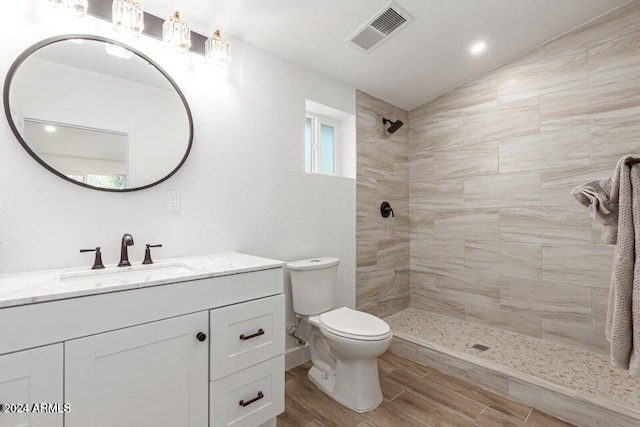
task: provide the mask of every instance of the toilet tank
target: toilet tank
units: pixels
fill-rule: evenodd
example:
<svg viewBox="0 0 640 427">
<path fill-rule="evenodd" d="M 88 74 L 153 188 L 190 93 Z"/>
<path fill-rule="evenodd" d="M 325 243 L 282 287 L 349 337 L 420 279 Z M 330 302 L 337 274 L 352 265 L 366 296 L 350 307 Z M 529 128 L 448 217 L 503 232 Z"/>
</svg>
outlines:
<svg viewBox="0 0 640 427">
<path fill-rule="evenodd" d="M 336 258 L 323 257 L 303 260 L 287 263 L 287 268 L 290 272 L 292 289 L 293 307 L 294 312 L 300 315 L 310 315 L 322 313 L 332 310 L 335 306 L 338 267 L 340 260 Z"/>
</svg>

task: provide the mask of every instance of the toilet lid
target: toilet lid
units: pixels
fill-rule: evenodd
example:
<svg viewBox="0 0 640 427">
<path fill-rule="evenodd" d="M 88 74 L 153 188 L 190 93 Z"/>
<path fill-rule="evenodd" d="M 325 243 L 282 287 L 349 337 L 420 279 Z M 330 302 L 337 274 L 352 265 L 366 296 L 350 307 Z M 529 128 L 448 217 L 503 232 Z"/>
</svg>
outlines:
<svg viewBox="0 0 640 427">
<path fill-rule="evenodd" d="M 361 336 L 364 339 L 369 338 L 384 337 L 390 333 L 390 327 L 386 322 L 379 318 L 370 314 L 350 309 L 346 307 L 342 307 L 320 315 L 320 326 L 326 331 L 339 335 L 352 337 L 356 339 Z"/>
</svg>

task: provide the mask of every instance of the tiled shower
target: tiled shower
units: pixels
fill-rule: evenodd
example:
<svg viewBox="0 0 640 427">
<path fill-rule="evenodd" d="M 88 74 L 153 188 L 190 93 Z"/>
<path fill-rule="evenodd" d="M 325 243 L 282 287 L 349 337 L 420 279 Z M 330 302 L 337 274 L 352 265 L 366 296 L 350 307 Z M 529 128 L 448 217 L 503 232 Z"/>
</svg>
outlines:
<svg viewBox="0 0 640 427">
<path fill-rule="evenodd" d="M 640 150 L 640 2 L 635 1 L 526 53 L 484 75 L 455 88 L 407 113 L 361 92 L 357 97 L 358 156 L 357 209 L 357 307 L 384 317 L 410 308 L 422 310 L 431 322 L 439 315 L 539 339 L 544 342 L 604 356 L 609 352 L 604 332 L 614 247 L 600 241 L 600 226 L 570 193 L 574 187 L 594 179 L 611 177 L 619 158 Z M 377 118 L 383 115 L 409 120 L 406 134 L 385 135 Z M 379 203 L 388 199 L 397 216 L 383 220 L 379 214 Z M 427 322 L 410 327 L 418 334 L 432 328 Z"/>
</svg>

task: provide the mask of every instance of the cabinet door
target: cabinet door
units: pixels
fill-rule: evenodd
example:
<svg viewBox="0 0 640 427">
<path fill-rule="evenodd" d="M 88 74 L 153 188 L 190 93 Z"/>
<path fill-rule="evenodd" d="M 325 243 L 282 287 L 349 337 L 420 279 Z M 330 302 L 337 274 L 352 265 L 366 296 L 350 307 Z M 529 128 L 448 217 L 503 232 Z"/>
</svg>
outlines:
<svg viewBox="0 0 640 427">
<path fill-rule="evenodd" d="M 0 427 L 63 427 L 63 416 L 61 412 L 63 408 L 63 344 L 58 344 L 49 346 L 0 356 L 0 403 L 4 405 L 13 404 L 27 404 L 31 410 L 33 404 L 52 404 L 45 407 L 48 412 L 30 412 L 14 413 L 16 406 L 9 406 L 6 411 L 0 412 Z"/>
<path fill-rule="evenodd" d="M 208 337 L 203 342 L 197 338 L 198 333 L 208 333 L 208 312 L 202 312 L 65 342 L 65 398 L 71 405 L 71 412 L 65 415 L 65 427 L 178 427 L 206 427 L 208 422 Z"/>
</svg>

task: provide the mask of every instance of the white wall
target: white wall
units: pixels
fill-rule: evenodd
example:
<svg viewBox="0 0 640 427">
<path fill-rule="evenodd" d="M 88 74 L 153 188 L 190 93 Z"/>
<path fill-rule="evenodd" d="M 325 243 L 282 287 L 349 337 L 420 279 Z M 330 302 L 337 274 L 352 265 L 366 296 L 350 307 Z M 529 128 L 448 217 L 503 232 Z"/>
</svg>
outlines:
<svg viewBox="0 0 640 427">
<path fill-rule="evenodd" d="M 252 46 L 233 39 L 233 64 L 225 73 L 202 66 L 200 57 L 169 52 L 157 41 L 144 37 L 128 43 L 149 55 L 168 71 L 185 93 L 194 116 L 195 138 L 191 155 L 182 169 L 167 182 L 145 191 L 120 194 L 85 189 L 60 179 L 38 165 L 18 143 L 4 119 L 0 123 L 0 273 L 68 266 L 91 266 L 91 255 L 78 254 L 80 248 L 102 246 L 106 263 L 118 261 L 120 237 L 125 232 L 133 233 L 136 243 L 131 252 L 131 260 L 142 260 L 144 243 L 161 243 L 165 246 L 156 252 L 156 258 L 238 251 L 287 261 L 321 255 L 341 257 L 339 303 L 354 307 L 355 303 L 355 180 L 314 175 L 303 172 L 305 99 L 312 99 L 350 113 L 355 114 L 355 89 L 278 58 Z M 0 74 L 6 73 L 14 58 L 30 45 L 42 39 L 62 33 L 87 32 L 116 38 L 109 24 L 95 19 L 54 21 L 60 15 L 49 9 L 47 2 L 10 2 L 4 12 L 12 18 L 0 28 Z M 165 211 L 166 189 L 180 189 L 181 212 Z"/>
</svg>

